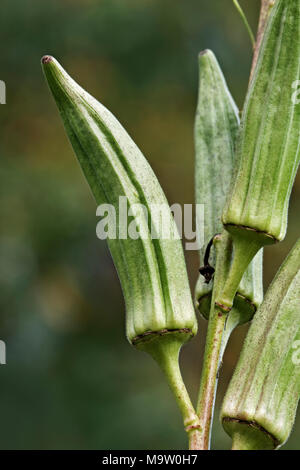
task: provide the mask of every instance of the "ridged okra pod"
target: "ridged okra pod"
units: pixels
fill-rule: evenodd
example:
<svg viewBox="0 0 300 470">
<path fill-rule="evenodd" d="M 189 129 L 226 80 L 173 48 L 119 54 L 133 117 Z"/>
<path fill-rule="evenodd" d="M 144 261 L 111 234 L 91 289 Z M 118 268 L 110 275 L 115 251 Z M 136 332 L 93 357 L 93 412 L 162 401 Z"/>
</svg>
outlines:
<svg viewBox="0 0 300 470">
<path fill-rule="evenodd" d="M 124 226 L 120 222 L 117 237 L 107 237 L 108 245 L 121 282 L 126 306 L 126 329 L 128 341 L 139 349 L 149 352 L 159 363 L 165 372 L 174 391 L 184 418 L 184 423 L 189 431 L 197 426 L 197 419 L 180 376 L 178 357 L 180 347 L 197 332 L 197 323 L 190 291 L 180 237 L 165 196 L 158 181 L 146 159 L 116 118 L 101 104 L 78 85 L 65 71 L 53 57 L 45 56 L 42 60 L 43 69 L 50 88 L 60 112 L 67 133 L 82 169 L 98 205 L 109 204 L 114 207 L 119 221 L 124 219 L 124 214 L 120 213 L 120 196 L 127 202 L 128 211 L 125 215 L 126 224 L 133 220 L 140 236 L 131 237 L 124 233 Z M 164 219 L 169 219 L 169 236 L 161 236 L 160 220 L 156 211 L 157 207 L 163 207 Z"/>
<path fill-rule="evenodd" d="M 221 219 L 222 212 L 231 183 L 236 162 L 235 148 L 239 125 L 239 112 L 227 86 L 225 79 L 215 56 L 211 50 L 205 50 L 199 54 L 199 83 L 198 102 L 195 123 L 195 178 L 196 204 L 204 204 L 204 243 L 199 252 L 201 265 L 205 272 L 205 256 L 206 248 L 212 238 L 224 230 Z M 263 297 L 262 274 L 262 250 L 260 250 L 248 267 L 239 285 L 232 310 L 226 324 L 226 337 L 228 337 L 234 327 L 250 320 L 253 316 Z M 195 288 L 195 302 L 201 314 L 208 320 L 210 309 L 213 283 L 200 274 Z M 215 249 L 210 249 L 209 265 L 215 268 L 216 264 L 216 255 L 219 250 L 226 250 L 227 256 L 222 261 L 222 268 L 224 272 L 222 278 L 226 279 L 230 266 L 232 254 L 232 241 L 225 230 L 222 236 L 223 242 L 215 245 Z"/>
<path fill-rule="evenodd" d="M 271 12 L 259 55 L 257 64 L 246 99 L 237 146 L 238 171 L 232 185 L 231 193 L 223 213 L 223 223 L 233 238 L 234 250 L 234 258 L 228 278 L 221 295 L 216 303 L 225 311 L 230 309 L 242 275 L 252 258 L 262 246 L 282 240 L 286 232 L 289 200 L 293 183 L 299 163 L 300 108 L 294 97 L 300 75 L 300 0 L 278 0 Z"/>
<path fill-rule="evenodd" d="M 265 297 L 252 322 L 239 360 L 225 397 L 222 408 L 221 417 L 225 429 L 233 439 L 233 448 L 241 450 L 268 449 L 273 449 L 283 445 L 288 438 L 292 429 L 300 394 L 300 242 L 300 238 L 280 269 L 268 290 Z"/>
</svg>

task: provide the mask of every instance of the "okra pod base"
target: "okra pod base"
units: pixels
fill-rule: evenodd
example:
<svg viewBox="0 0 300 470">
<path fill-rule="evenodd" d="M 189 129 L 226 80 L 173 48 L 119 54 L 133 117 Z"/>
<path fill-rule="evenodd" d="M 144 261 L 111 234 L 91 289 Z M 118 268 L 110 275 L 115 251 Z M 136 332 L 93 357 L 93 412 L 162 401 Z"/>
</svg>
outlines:
<svg viewBox="0 0 300 470">
<path fill-rule="evenodd" d="M 168 343 L 180 344 L 180 347 L 194 336 L 194 332 L 189 328 L 184 328 L 180 329 L 165 329 L 158 331 L 148 331 L 132 339 L 131 342 L 136 348 L 147 352 L 152 355 L 157 353 L 155 352 L 160 349 L 161 345 L 164 345 Z"/>
<path fill-rule="evenodd" d="M 227 318 L 222 340 L 222 345 L 220 355 L 221 359 L 222 358 L 228 342 L 231 335 L 233 331 L 237 326 L 242 325 L 252 320 L 252 319 L 255 314 L 256 310 L 256 306 L 251 301 L 241 294 L 237 293 L 235 297 L 233 307 L 229 313 Z M 212 296 L 211 292 L 198 300 L 197 304 L 200 312 L 207 321 L 209 318 L 209 311 L 211 303 Z"/>
<path fill-rule="evenodd" d="M 259 305 L 261 304 L 263 296 L 262 281 L 262 250 L 255 257 L 244 274 L 234 298 L 233 308 L 230 311 L 227 317 L 225 327 L 223 334 L 220 357 L 222 357 L 231 334 L 236 327 L 252 320 Z M 217 282 L 215 293 L 215 299 L 220 295 L 227 279 L 231 268 L 233 251 L 232 241 L 228 231 L 223 230 L 222 234 L 218 235 L 215 239 L 214 244 L 216 252 L 216 268 L 214 284 Z M 212 286 L 207 285 L 204 281 L 201 275 L 197 282 L 195 291 L 196 299 L 195 303 L 201 315 L 207 320 L 209 320 L 212 298 Z"/>
<path fill-rule="evenodd" d="M 223 426 L 226 432 L 231 436 L 232 440 L 232 450 L 275 450 L 278 444 L 274 438 L 265 430 L 261 426 L 254 422 L 245 421 L 237 419 L 228 418 L 224 417 L 222 421 Z"/>
<path fill-rule="evenodd" d="M 232 310 L 238 312 L 239 319 L 237 321 L 237 325 L 241 325 L 250 321 L 253 317 L 256 311 L 256 305 L 243 295 L 241 293 L 237 292 L 235 296 Z M 211 291 L 207 294 L 198 299 L 197 303 L 197 307 L 201 315 L 207 320 L 209 319 L 210 307 L 211 305 L 212 295 Z M 235 317 L 238 315 L 236 313 Z"/>
<path fill-rule="evenodd" d="M 276 243 L 277 241 L 274 237 L 265 232 L 261 232 L 249 227 L 239 226 L 232 224 L 225 224 L 225 227 L 232 237 L 234 250 L 233 259 L 225 285 L 220 295 L 215 300 L 216 305 L 224 312 L 228 312 L 231 310 L 237 290 L 244 273 L 252 260 L 259 250 L 264 246 Z"/>
<path fill-rule="evenodd" d="M 150 332 L 140 336 L 132 341 L 133 345 L 138 349 L 143 351 L 149 353 L 158 364 L 164 373 L 168 381 L 170 387 L 174 395 L 182 415 L 185 429 L 189 436 L 190 449 L 197 449 L 198 436 L 200 427 L 199 419 L 192 404 L 181 375 L 179 364 L 179 353 L 182 345 L 190 339 L 194 335 L 191 329 L 181 329 L 179 330 L 164 330 L 156 332 Z"/>
</svg>

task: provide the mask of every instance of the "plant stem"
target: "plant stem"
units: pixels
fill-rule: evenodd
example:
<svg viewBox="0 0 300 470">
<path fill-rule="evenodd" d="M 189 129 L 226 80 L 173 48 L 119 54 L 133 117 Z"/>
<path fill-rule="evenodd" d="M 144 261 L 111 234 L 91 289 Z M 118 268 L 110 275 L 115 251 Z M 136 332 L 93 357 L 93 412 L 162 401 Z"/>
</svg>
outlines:
<svg viewBox="0 0 300 470">
<path fill-rule="evenodd" d="M 261 8 L 260 12 L 259 21 L 255 44 L 252 64 L 251 68 L 250 79 L 250 83 L 253 76 L 254 71 L 256 66 L 261 45 L 267 22 L 271 9 L 274 5 L 275 4 L 275 0 L 261 0 Z"/>
<path fill-rule="evenodd" d="M 250 37 L 253 49 L 255 46 L 255 40 L 254 35 L 248 21 L 246 16 L 238 1 L 239 0 L 233 0 L 233 2 L 236 8 L 242 19 Z"/>
<path fill-rule="evenodd" d="M 203 366 L 197 411 L 200 419 L 201 432 L 200 437 L 200 450 L 207 450 L 210 446 L 210 442 L 211 428 L 214 408 L 218 373 L 221 361 L 220 354 L 221 350 L 223 333 L 225 326 L 227 314 L 225 314 L 217 308 L 213 308 L 210 313 Z"/>
<path fill-rule="evenodd" d="M 221 235 L 216 236 L 214 244 L 216 251 L 216 267 L 208 327 L 199 394 L 197 412 L 200 420 L 201 432 L 201 449 L 205 450 L 209 448 L 211 429 L 217 384 L 217 378 L 227 339 L 224 333 L 228 317 L 230 313 L 237 290 L 243 274 L 249 263 L 261 246 L 256 240 L 250 240 L 242 235 L 232 240 L 231 235 L 224 229 Z M 234 254 L 233 260 L 231 261 L 232 247 L 233 242 Z"/>
<path fill-rule="evenodd" d="M 173 393 L 183 418 L 184 426 L 189 438 L 189 449 L 194 450 L 199 450 L 200 442 L 200 422 L 189 396 L 181 374 L 179 363 L 179 354 L 182 343 L 181 339 L 176 340 L 176 338 L 171 335 L 165 337 L 163 341 L 157 342 L 154 348 L 148 351 L 159 365 L 163 372 Z"/>
<path fill-rule="evenodd" d="M 160 364 L 161 367 L 164 372 L 182 415 L 185 429 L 188 434 L 189 440 L 189 449 L 198 449 L 199 429 L 199 420 L 192 404 L 184 383 L 182 377 L 179 365 L 178 354 L 176 358 L 175 354 L 169 355 L 166 354 Z"/>
<path fill-rule="evenodd" d="M 238 287 L 245 271 L 256 254 L 262 246 L 261 239 L 257 240 L 254 238 L 247 237 L 248 231 L 244 230 L 245 234 L 241 231 L 233 235 L 233 246 L 234 250 L 233 255 L 233 259 L 230 268 L 223 286 L 215 296 L 214 301 L 222 311 L 227 312 L 231 310 Z"/>
<path fill-rule="evenodd" d="M 198 400 L 197 413 L 199 417 L 201 430 L 200 433 L 200 450 L 207 450 L 210 446 L 210 437 L 217 383 L 217 379 L 221 361 L 222 342 L 224 329 L 226 322 L 227 314 L 221 311 L 215 304 L 215 298 L 220 291 L 225 281 L 230 261 L 230 248 L 231 244 L 229 235 L 224 231 L 221 235 L 216 236 L 214 243 L 216 251 L 216 267 L 210 315 L 209 318 L 205 349 Z"/>
</svg>

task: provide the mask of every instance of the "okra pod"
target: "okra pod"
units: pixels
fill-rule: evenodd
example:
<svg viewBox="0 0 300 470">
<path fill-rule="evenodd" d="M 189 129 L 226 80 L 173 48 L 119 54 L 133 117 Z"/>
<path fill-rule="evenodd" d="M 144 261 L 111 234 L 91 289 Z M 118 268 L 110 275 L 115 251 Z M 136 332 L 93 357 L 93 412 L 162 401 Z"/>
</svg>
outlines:
<svg viewBox="0 0 300 470">
<path fill-rule="evenodd" d="M 126 306 L 126 331 L 128 340 L 137 348 L 148 352 L 157 360 L 167 376 L 182 411 L 186 428 L 190 432 L 197 428 L 198 421 L 180 376 L 178 356 L 181 345 L 197 333 L 197 324 L 187 276 L 182 246 L 176 225 L 161 187 L 149 164 L 133 141 L 115 117 L 101 104 L 78 85 L 52 56 L 45 56 L 42 60 L 43 69 L 50 88 L 60 112 L 67 133 L 82 169 L 98 205 L 106 203 L 113 206 L 119 219 L 119 207 L 120 197 L 124 198 L 136 224 L 140 236 L 132 238 L 126 232 L 125 236 L 107 237 L 108 245 L 121 282 Z M 170 225 L 170 237 L 160 236 L 160 221 L 155 211 L 157 207 L 162 207 Z M 146 208 L 146 213 L 136 207 Z M 119 232 L 125 227 L 119 227 Z"/>
<path fill-rule="evenodd" d="M 228 278 L 222 293 L 216 302 L 223 311 L 230 310 L 241 278 L 250 261 L 262 246 L 280 241 L 284 238 L 286 231 L 289 200 L 293 183 L 299 163 L 300 107 L 294 99 L 295 87 L 298 83 L 300 67 L 300 0 L 278 0 L 271 13 L 262 44 L 258 60 L 245 103 L 237 145 L 237 158 L 238 170 L 232 185 L 232 189 L 222 217 L 224 225 L 233 238 L 234 257 Z"/>
<path fill-rule="evenodd" d="M 239 112 L 227 86 L 224 76 L 215 56 L 211 50 L 205 50 L 199 54 L 199 83 L 198 102 L 195 123 L 195 176 L 196 204 L 204 204 L 204 243 L 199 252 L 201 263 L 203 267 L 205 258 L 206 247 L 212 238 L 223 230 L 221 218 L 222 212 L 231 183 L 236 162 L 235 148 L 239 125 Z M 254 314 L 263 297 L 262 276 L 262 249 L 248 267 L 240 283 L 234 302 L 234 307 L 226 323 L 227 339 L 234 327 L 250 320 Z M 201 273 L 195 288 L 195 302 L 201 314 L 208 320 L 212 294 L 212 282 L 207 282 Z M 223 260 L 224 280 L 227 277 L 231 261 L 232 247 L 230 236 L 224 233 L 225 242 L 222 246 L 230 256 Z M 210 252 L 209 265 L 215 268 L 216 264 L 216 251 L 212 248 Z"/>
<path fill-rule="evenodd" d="M 300 293 L 300 238 L 278 272 L 252 322 L 239 360 L 225 397 L 222 408 L 221 417 L 225 430 L 233 439 L 233 448 L 241 450 L 266 449 L 273 449 L 279 447 L 285 443 L 292 429 L 300 394 Z"/>
</svg>

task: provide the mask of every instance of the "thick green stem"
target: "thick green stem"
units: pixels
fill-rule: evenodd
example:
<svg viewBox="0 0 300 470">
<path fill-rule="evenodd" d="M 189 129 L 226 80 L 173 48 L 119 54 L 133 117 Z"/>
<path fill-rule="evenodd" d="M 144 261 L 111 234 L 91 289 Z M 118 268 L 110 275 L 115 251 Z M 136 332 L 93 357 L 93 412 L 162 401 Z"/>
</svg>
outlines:
<svg viewBox="0 0 300 470">
<path fill-rule="evenodd" d="M 227 315 L 222 312 L 217 308 L 213 308 L 210 313 L 204 358 L 203 368 L 202 372 L 197 411 L 200 419 L 201 432 L 200 433 L 200 450 L 207 450 L 210 446 L 210 442 L 211 428 L 214 408 L 218 373 L 221 361 L 221 355 L 222 339 Z"/>
<path fill-rule="evenodd" d="M 179 364 L 179 353 L 182 345 L 182 341 L 171 334 L 165 337 L 163 341 L 157 342 L 151 351 L 148 347 L 148 351 L 158 364 L 164 373 L 170 387 L 173 393 L 183 418 L 184 426 L 189 438 L 189 448 L 193 450 L 198 450 L 200 445 L 199 441 L 200 435 L 200 422 L 191 401 L 182 377 Z"/>
<path fill-rule="evenodd" d="M 210 445 L 210 437 L 217 383 L 217 378 L 222 356 L 222 343 L 227 314 L 221 311 L 215 304 L 215 299 L 224 283 L 228 265 L 230 261 L 231 245 L 229 235 L 224 231 L 221 236 L 216 236 L 214 243 L 216 251 L 216 269 L 214 281 L 214 287 L 212 296 L 211 311 L 210 311 L 203 364 L 199 393 L 197 411 L 200 421 L 201 430 L 200 433 L 200 449 L 203 450 L 209 449 Z"/>
<path fill-rule="evenodd" d="M 224 286 L 215 297 L 215 302 L 218 308 L 225 312 L 229 312 L 233 305 L 234 298 L 241 280 L 248 266 L 256 254 L 262 246 L 261 239 L 252 238 L 247 236 L 247 230 L 244 230 L 245 236 L 242 229 L 240 233 L 236 233 L 233 239 L 233 246 L 234 250 L 233 255 L 233 260 Z"/>
</svg>

